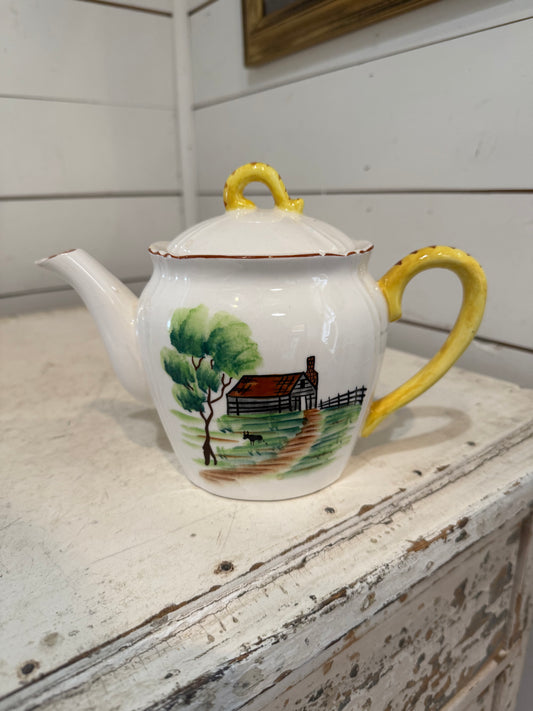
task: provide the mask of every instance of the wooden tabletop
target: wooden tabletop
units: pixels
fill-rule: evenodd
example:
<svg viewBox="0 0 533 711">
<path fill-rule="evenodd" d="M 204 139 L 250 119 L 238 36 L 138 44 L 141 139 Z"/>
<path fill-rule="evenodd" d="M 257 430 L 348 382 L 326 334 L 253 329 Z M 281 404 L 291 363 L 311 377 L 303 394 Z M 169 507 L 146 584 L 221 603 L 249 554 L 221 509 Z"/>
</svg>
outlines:
<svg viewBox="0 0 533 711">
<path fill-rule="evenodd" d="M 502 522 L 526 510 L 533 493 L 533 391 L 457 369 L 409 406 L 392 416 L 372 436 L 359 442 L 342 478 L 329 488 L 301 499 L 271 503 L 234 501 L 216 497 L 191 485 L 181 473 L 155 412 L 134 402 L 115 379 L 91 318 L 81 308 L 7 318 L 1 322 L 2 491 L 0 513 L 0 709 L 71 708 L 163 708 L 164 699 L 193 708 L 234 709 L 283 678 L 283 663 L 292 654 L 304 663 L 316 649 L 344 633 L 346 605 L 354 604 L 349 625 L 372 615 L 410 586 Z M 423 362 L 417 357 L 389 350 L 386 356 L 378 392 L 385 392 L 411 375 Z M 327 624 L 317 622 L 322 612 L 328 611 Z"/>
</svg>

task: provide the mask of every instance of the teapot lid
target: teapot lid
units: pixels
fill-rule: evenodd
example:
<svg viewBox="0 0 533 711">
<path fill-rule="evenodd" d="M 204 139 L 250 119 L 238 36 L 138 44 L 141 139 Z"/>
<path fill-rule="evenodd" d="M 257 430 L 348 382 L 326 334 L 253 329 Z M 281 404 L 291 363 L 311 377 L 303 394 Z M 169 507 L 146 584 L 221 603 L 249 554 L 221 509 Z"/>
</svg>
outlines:
<svg viewBox="0 0 533 711">
<path fill-rule="evenodd" d="M 149 248 L 152 253 L 175 258 L 209 257 L 244 258 L 297 257 L 310 256 L 346 256 L 370 251 L 374 246 L 366 240 L 354 241 L 339 230 L 319 220 L 303 216 L 303 199 L 290 199 L 279 175 L 273 168 L 263 163 L 249 163 L 239 168 L 229 176 L 224 189 L 225 214 L 202 222 L 185 231 L 168 244 L 156 243 Z M 247 184 L 254 181 L 262 182 L 267 185 L 273 194 L 275 207 L 271 209 L 261 209 L 242 195 Z"/>
</svg>

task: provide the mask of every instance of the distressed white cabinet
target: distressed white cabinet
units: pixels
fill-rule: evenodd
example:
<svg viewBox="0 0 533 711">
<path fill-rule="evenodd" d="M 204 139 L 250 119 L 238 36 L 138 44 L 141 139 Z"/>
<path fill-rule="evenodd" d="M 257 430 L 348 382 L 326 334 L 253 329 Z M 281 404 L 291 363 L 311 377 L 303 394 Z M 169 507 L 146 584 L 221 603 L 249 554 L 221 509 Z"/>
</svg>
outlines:
<svg viewBox="0 0 533 711">
<path fill-rule="evenodd" d="M 329 489 L 301 499 L 272 503 L 225 500 L 195 488 L 182 476 L 154 412 L 134 403 L 116 383 L 89 316 L 81 308 L 9 318 L 1 321 L 3 470 L 0 566 L 0 710 L 139 710 L 356 711 L 508 711 L 514 707 L 531 613 L 531 509 L 533 497 L 533 392 L 455 368 L 427 394 L 390 418 L 372 437 L 359 443 L 343 477 Z M 419 357 L 388 351 L 380 386 L 384 392 L 419 367 Z"/>
</svg>

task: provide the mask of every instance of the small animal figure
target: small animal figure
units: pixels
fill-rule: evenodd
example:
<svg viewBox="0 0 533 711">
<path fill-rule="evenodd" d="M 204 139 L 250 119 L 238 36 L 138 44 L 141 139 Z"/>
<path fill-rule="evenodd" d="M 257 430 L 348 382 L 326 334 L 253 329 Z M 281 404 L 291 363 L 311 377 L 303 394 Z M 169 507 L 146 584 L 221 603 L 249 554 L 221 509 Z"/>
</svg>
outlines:
<svg viewBox="0 0 533 711">
<path fill-rule="evenodd" d="M 262 435 L 256 434 L 252 434 L 248 431 L 244 431 L 243 434 L 243 439 L 248 439 L 251 443 L 254 446 L 256 441 L 263 441 L 263 439 Z"/>
</svg>

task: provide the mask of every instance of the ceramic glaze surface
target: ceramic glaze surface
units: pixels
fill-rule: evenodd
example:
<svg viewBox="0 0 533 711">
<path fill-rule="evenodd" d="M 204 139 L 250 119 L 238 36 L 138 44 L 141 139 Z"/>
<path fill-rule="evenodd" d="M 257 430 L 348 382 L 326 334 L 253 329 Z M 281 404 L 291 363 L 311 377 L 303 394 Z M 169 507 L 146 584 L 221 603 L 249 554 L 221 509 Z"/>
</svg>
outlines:
<svg viewBox="0 0 533 711">
<path fill-rule="evenodd" d="M 247 208 L 234 210 L 196 225 L 168 244 L 158 242 L 150 248 L 156 252 L 176 257 L 209 256 L 273 257 L 307 255 L 336 255 L 340 256 L 371 251 L 373 245 L 365 240 L 354 241 L 338 230 L 321 221 L 297 213 L 284 211 L 275 207 L 271 209 Z"/>
<path fill-rule="evenodd" d="M 39 261 L 40 266 L 60 272 L 78 291 L 97 322 L 121 383 L 139 400 L 153 400 L 183 471 L 193 483 L 215 494 L 239 499 L 276 500 L 305 495 L 331 484 L 342 474 L 359 433 L 366 437 L 391 412 L 414 399 L 441 378 L 472 340 L 481 320 L 486 296 L 486 280 L 478 262 L 460 250 L 442 246 L 424 247 L 397 263 L 376 283 L 366 269 L 373 246 L 366 239 L 355 241 L 332 227 L 302 214 L 303 200 L 290 199 L 277 172 L 263 163 L 251 163 L 235 170 L 224 187 L 225 215 L 195 226 L 169 243 L 155 242 L 149 249 L 155 269 L 137 305 L 136 297 L 110 273 L 82 250 L 73 250 Z M 454 328 L 440 351 L 412 378 L 377 402 L 371 402 L 385 347 L 387 322 L 401 317 L 401 298 L 406 285 L 417 273 L 436 266 L 455 272 L 463 286 L 463 303 Z M 261 181 L 270 188 L 276 207 L 261 211 L 242 194 L 250 181 Z"/>
<path fill-rule="evenodd" d="M 332 483 L 343 470 L 369 406 L 383 352 L 386 317 L 386 301 L 366 273 L 367 254 L 338 259 L 333 257 L 311 257 L 271 260 L 176 260 L 154 255 L 154 275 L 140 303 L 139 332 L 145 366 L 165 430 L 190 480 L 219 495 L 237 498 L 279 499 L 303 495 Z"/>
</svg>

